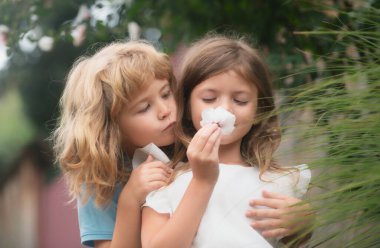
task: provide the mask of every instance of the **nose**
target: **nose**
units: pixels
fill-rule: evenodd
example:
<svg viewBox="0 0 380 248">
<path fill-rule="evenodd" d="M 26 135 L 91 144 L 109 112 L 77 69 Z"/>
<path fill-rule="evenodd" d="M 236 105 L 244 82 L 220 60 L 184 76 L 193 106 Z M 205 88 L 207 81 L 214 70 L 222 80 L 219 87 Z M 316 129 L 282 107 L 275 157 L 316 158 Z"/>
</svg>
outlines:
<svg viewBox="0 0 380 248">
<path fill-rule="evenodd" d="M 228 98 L 224 98 L 219 102 L 219 106 L 222 107 L 230 112 L 232 112 L 231 102 Z"/>
<path fill-rule="evenodd" d="M 163 101 L 159 101 L 158 106 L 158 119 L 162 120 L 168 117 L 171 113 L 171 109 L 167 102 Z"/>
</svg>

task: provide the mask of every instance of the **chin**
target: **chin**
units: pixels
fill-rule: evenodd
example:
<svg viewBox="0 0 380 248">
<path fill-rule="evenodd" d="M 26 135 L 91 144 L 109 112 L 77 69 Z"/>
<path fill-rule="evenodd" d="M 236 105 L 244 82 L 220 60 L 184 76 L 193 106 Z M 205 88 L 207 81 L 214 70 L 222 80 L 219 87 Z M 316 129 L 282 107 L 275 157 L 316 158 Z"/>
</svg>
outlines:
<svg viewBox="0 0 380 248">
<path fill-rule="evenodd" d="M 174 144 L 175 139 L 173 134 L 173 136 L 164 137 L 160 137 L 160 140 L 156 142 L 152 142 L 156 145 L 160 147 L 165 146 L 170 146 L 168 145 Z"/>
<path fill-rule="evenodd" d="M 221 140 L 220 145 L 227 145 L 231 143 L 230 138 L 228 136 L 230 135 L 225 135 L 223 136 L 222 136 Z"/>
</svg>

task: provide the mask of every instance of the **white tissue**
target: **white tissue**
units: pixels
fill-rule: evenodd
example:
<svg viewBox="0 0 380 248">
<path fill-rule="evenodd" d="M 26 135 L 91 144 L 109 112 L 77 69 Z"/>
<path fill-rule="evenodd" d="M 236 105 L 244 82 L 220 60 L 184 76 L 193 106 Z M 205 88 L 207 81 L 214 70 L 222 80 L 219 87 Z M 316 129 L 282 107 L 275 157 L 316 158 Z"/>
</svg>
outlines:
<svg viewBox="0 0 380 248">
<path fill-rule="evenodd" d="M 141 164 L 146 160 L 149 155 L 152 155 L 155 159 L 160 161 L 164 163 L 168 163 L 171 161 L 170 160 L 164 152 L 158 147 L 155 144 L 151 143 L 144 147 L 136 149 L 133 157 L 132 162 L 133 168 L 135 168 Z"/>
<path fill-rule="evenodd" d="M 236 118 L 233 114 L 222 107 L 218 107 L 214 109 L 212 108 L 208 108 L 203 111 L 202 112 L 201 117 L 202 115 L 202 121 L 201 119 L 200 124 L 202 127 L 208 124 L 210 124 L 214 123 L 218 124 L 221 129 L 222 134 L 225 135 L 232 133 L 234 129 L 234 125 Z"/>
</svg>

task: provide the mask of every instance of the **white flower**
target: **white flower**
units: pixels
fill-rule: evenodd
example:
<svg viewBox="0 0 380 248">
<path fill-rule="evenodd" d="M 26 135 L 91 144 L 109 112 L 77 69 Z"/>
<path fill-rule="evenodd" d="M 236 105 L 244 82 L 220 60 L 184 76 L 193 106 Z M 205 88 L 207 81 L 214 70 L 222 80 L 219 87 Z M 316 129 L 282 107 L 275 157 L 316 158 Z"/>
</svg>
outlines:
<svg viewBox="0 0 380 248">
<path fill-rule="evenodd" d="M 7 69 L 8 65 L 8 62 L 10 58 L 7 53 L 8 49 L 7 45 L 9 29 L 7 26 L 0 24 L 0 72 L 3 70 Z"/>
<path fill-rule="evenodd" d="M 97 0 L 90 8 L 91 17 L 90 24 L 94 27 L 96 27 L 97 22 L 101 22 L 104 26 L 106 26 L 110 28 L 114 28 L 119 22 L 120 17 L 118 12 L 121 7 L 121 5 L 118 1 L 112 2 L 114 1 L 104 0 Z"/>
<path fill-rule="evenodd" d="M 32 53 L 36 48 L 38 44 L 37 43 L 37 42 L 41 36 L 42 30 L 41 32 L 41 28 L 37 26 L 37 27 L 28 31 L 27 32 L 20 35 L 20 39 L 18 42 L 18 44 L 21 50 L 26 53 Z"/>
<path fill-rule="evenodd" d="M 202 117 L 200 124 L 202 127 L 208 124 L 210 124 L 214 123 L 218 124 L 221 129 L 222 134 L 225 135 L 232 133 L 234 129 L 234 125 L 236 118 L 232 113 L 221 107 L 215 108 L 217 109 L 209 108 L 204 110 L 201 115 Z"/>
<path fill-rule="evenodd" d="M 138 40 L 140 36 L 140 29 L 139 25 L 135 22 L 134 23 L 133 21 L 128 23 L 128 31 L 130 39 L 131 40 Z"/>
<path fill-rule="evenodd" d="M 7 69 L 8 65 L 9 57 L 7 53 L 8 47 L 7 47 L 4 45 L 0 43 L 0 71 Z"/>
<path fill-rule="evenodd" d="M 87 26 L 84 24 L 79 24 L 71 31 L 71 35 L 73 39 L 73 45 L 77 47 L 81 45 L 84 41 L 86 37 L 86 32 Z"/>
<path fill-rule="evenodd" d="M 48 36 L 44 36 L 39 40 L 38 44 L 39 48 L 43 51 L 48 52 L 52 50 L 54 42 L 54 39 L 52 37 Z"/>
</svg>

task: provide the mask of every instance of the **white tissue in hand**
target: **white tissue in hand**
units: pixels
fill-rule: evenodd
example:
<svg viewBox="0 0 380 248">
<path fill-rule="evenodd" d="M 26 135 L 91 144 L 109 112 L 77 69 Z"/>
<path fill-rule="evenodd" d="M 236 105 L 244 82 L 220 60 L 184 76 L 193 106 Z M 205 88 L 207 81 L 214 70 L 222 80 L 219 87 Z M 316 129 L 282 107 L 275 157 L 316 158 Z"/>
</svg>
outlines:
<svg viewBox="0 0 380 248">
<path fill-rule="evenodd" d="M 202 112 L 201 117 L 202 115 L 202 121 L 201 119 L 200 124 L 202 127 L 208 124 L 210 124 L 214 123 L 218 124 L 221 129 L 222 134 L 226 135 L 231 133 L 234 129 L 234 125 L 236 117 L 231 113 L 225 109 L 221 107 L 219 107 L 214 109 L 212 108 L 208 108 L 203 111 Z"/>
</svg>

